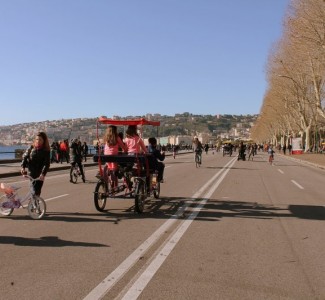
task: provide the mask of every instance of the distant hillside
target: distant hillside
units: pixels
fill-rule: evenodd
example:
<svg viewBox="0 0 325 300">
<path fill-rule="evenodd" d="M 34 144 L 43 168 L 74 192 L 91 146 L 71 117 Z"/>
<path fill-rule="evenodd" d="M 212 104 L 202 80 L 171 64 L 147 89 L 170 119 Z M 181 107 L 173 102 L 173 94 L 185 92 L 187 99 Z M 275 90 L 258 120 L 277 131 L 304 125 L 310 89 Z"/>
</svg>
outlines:
<svg viewBox="0 0 325 300">
<path fill-rule="evenodd" d="M 191 136 L 203 134 L 209 135 L 212 138 L 216 139 L 222 135 L 231 134 L 231 131 L 249 131 L 251 125 L 255 122 L 258 115 L 196 115 L 189 113 L 184 113 L 172 116 L 160 115 L 159 114 L 121 118 L 117 116 L 113 118 L 123 119 L 138 118 L 144 117 L 151 120 L 160 121 L 161 125 L 158 129 L 158 133 L 159 137 L 166 136 L 190 135 Z M 79 137 L 89 143 L 96 139 L 96 124 L 97 118 L 79 118 L 77 119 L 65 119 L 49 121 L 18 124 L 7 126 L 0 126 L 0 144 L 8 145 L 29 143 L 38 131 L 43 130 L 47 132 L 50 139 L 55 140 L 70 139 L 75 137 Z M 157 128 L 150 126 L 144 126 L 143 133 L 145 138 L 152 136 L 157 136 Z M 106 128 L 102 127 L 103 131 Z M 118 129 L 123 131 L 123 128 Z"/>
</svg>

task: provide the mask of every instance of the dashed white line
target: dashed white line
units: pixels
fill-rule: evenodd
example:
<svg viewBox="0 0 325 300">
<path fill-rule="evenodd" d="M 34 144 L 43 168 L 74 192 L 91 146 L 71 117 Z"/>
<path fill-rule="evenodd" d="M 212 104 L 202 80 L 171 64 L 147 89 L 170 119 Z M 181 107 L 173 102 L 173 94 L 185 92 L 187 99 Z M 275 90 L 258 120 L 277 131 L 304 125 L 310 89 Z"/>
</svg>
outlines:
<svg viewBox="0 0 325 300">
<path fill-rule="evenodd" d="M 277 170 L 282 174 L 284 174 L 284 172 L 280 169 Z"/>
<path fill-rule="evenodd" d="M 290 181 L 298 187 L 298 188 L 303 189 L 305 188 L 303 187 L 295 181 L 293 180 Z"/>
<path fill-rule="evenodd" d="M 46 202 L 57 199 L 63 197 L 70 195 L 68 194 L 62 194 L 64 195 L 60 195 L 55 197 L 49 198 L 45 200 Z"/>
</svg>

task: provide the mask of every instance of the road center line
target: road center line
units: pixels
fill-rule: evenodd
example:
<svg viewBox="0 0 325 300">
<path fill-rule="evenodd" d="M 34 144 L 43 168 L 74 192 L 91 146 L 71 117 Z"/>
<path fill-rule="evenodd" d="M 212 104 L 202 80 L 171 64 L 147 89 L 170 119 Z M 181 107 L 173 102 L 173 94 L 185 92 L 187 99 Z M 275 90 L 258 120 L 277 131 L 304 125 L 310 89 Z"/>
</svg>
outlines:
<svg viewBox="0 0 325 300">
<path fill-rule="evenodd" d="M 54 200 L 60 198 L 70 195 L 68 194 L 62 194 L 64 195 L 60 195 L 55 197 L 49 198 L 45 200 L 46 202 Z"/>
<path fill-rule="evenodd" d="M 88 300 L 101 299 L 136 263 L 144 254 L 167 230 L 178 220 L 178 216 L 183 215 L 184 210 L 191 204 L 188 202 L 178 209 L 176 213 L 169 219 L 164 223 L 145 241 L 132 253 L 111 273 L 84 298 L 84 300 Z M 209 187 L 223 171 L 229 171 L 228 166 L 236 161 L 235 157 L 229 162 L 216 174 L 203 186 L 191 197 L 196 198 L 203 193 L 205 189 Z"/>
<path fill-rule="evenodd" d="M 226 169 L 217 181 L 206 193 L 203 198 L 205 198 L 200 201 L 199 205 L 195 207 L 189 217 L 181 223 L 179 227 L 172 237 L 167 240 L 161 251 L 158 252 L 152 262 L 148 265 L 146 269 L 127 292 L 122 299 L 125 300 L 130 300 L 137 299 L 142 292 L 158 270 L 172 251 L 177 244 L 181 238 L 185 233 L 193 221 L 197 216 L 206 203 L 213 193 L 218 187 L 225 177 L 236 160 L 233 160 L 231 165 L 229 169 Z"/>
<path fill-rule="evenodd" d="M 303 189 L 305 188 L 303 187 L 295 181 L 293 180 L 290 181 L 295 184 L 298 188 Z"/>
</svg>

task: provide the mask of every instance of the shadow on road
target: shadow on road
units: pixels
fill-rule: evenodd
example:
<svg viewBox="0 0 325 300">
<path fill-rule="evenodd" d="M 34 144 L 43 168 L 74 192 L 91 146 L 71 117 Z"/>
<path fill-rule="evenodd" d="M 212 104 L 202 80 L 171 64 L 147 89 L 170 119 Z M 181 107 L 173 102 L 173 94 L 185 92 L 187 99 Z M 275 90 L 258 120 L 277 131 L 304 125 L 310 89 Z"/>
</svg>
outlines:
<svg viewBox="0 0 325 300">
<path fill-rule="evenodd" d="M 196 219 L 208 221 L 217 221 L 223 218 L 254 218 L 258 219 L 289 218 L 296 218 L 325 221 L 325 209 L 323 206 L 301 205 L 290 205 L 286 208 L 282 208 L 270 205 L 254 203 L 245 202 L 212 200 L 210 199 L 201 211 Z"/>
<path fill-rule="evenodd" d="M 70 246 L 77 247 L 110 247 L 110 246 L 102 244 L 94 243 L 80 242 L 76 242 L 59 239 L 57 236 L 46 236 L 38 238 L 12 237 L 14 236 L 0 236 L 1 244 L 11 244 L 19 246 L 45 247 L 65 247 L 67 246 L 72 247 Z"/>
<path fill-rule="evenodd" d="M 191 214 L 193 208 L 201 203 L 202 198 L 168 197 L 162 197 L 158 199 L 151 198 L 146 201 L 144 212 L 139 214 L 134 212 L 134 206 L 117 208 L 109 208 L 102 212 L 97 212 L 94 206 L 94 212 L 89 213 L 73 212 L 50 212 L 45 215 L 44 221 L 64 222 L 73 223 L 103 223 L 110 222 L 116 224 L 123 220 L 142 219 L 154 218 L 155 219 L 167 219 L 172 217 L 185 218 Z M 200 211 L 196 219 L 202 221 L 220 221 L 224 218 L 248 218 L 263 219 L 267 220 L 275 218 L 296 218 L 310 220 L 318 220 L 325 221 L 325 207 L 314 205 L 290 205 L 281 208 L 273 205 L 262 204 L 250 202 L 245 202 L 229 200 L 208 199 L 208 201 Z M 5 218 L 11 218 L 15 220 L 21 220 L 35 222 L 27 216 L 17 216 L 13 215 Z M 178 211 L 186 202 L 190 208 L 180 216 Z"/>
</svg>

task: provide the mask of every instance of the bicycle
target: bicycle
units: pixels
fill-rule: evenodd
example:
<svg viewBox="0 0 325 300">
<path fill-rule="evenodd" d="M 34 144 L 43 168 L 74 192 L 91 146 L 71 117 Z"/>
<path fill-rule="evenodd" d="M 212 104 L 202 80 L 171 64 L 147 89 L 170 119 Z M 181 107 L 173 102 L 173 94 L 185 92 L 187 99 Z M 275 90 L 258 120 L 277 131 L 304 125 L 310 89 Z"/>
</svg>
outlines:
<svg viewBox="0 0 325 300">
<path fill-rule="evenodd" d="M 269 161 L 270 165 L 272 165 L 274 160 L 274 154 L 273 153 L 269 155 Z"/>
<path fill-rule="evenodd" d="M 135 206 L 135 212 L 140 213 L 144 211 L 145 200 L 152 195 L 156 199 L 158 199 L 160 195 L 160 183 L 158 180 L 158 171 L 154 170 L 152 174 L 151 172 L 148 176 L 144 174 L 141 176 L 134 176 L 135 188 L 134 186 Z"/>
<path fill-rule="evenodd" d="M 202 152 L 200 152 L 196 151 L 195 154 L 195 161 L 197 169 L 199 166 L 200 168 L 200 166 L 202 162 Z"/>
<path fill-rule="evenodd" d="M 81 175 L 81 172 L 78 164 L 76 162 L 73 167 L 72 173 L 70 177 L 71 181 L 71 182 L 76 183 L 77 183 L 78 179 L 78 177 L 82 176 Z M 83 164 L 81 164 L 81 165 L 83 169 Z"/>
<path fill-rule="evenodd" d="M 26 195 L 22 199 L 17 192 L 21 187 L 11 186 L 4 183 L 0 183 L 0 190 L 5 193 L 0 198 L 0 214 L 6 216 L 10 216 L 15 209 L 22 208 L 27 208 L 29 216 L 33 219 L 42 219 L 46 212 L 46 203 L 42 197 L 35 195 L 34 184 L 36 181 L 41 180 L 38 178 L 34 179 L 28 175 L 23 175 L 24 178 L 28 178 L 30 181 L 29 186 L 29 190 Z M 28 200 L 30 202 L 25 206 L 22 204 Z"/>
</svg>

